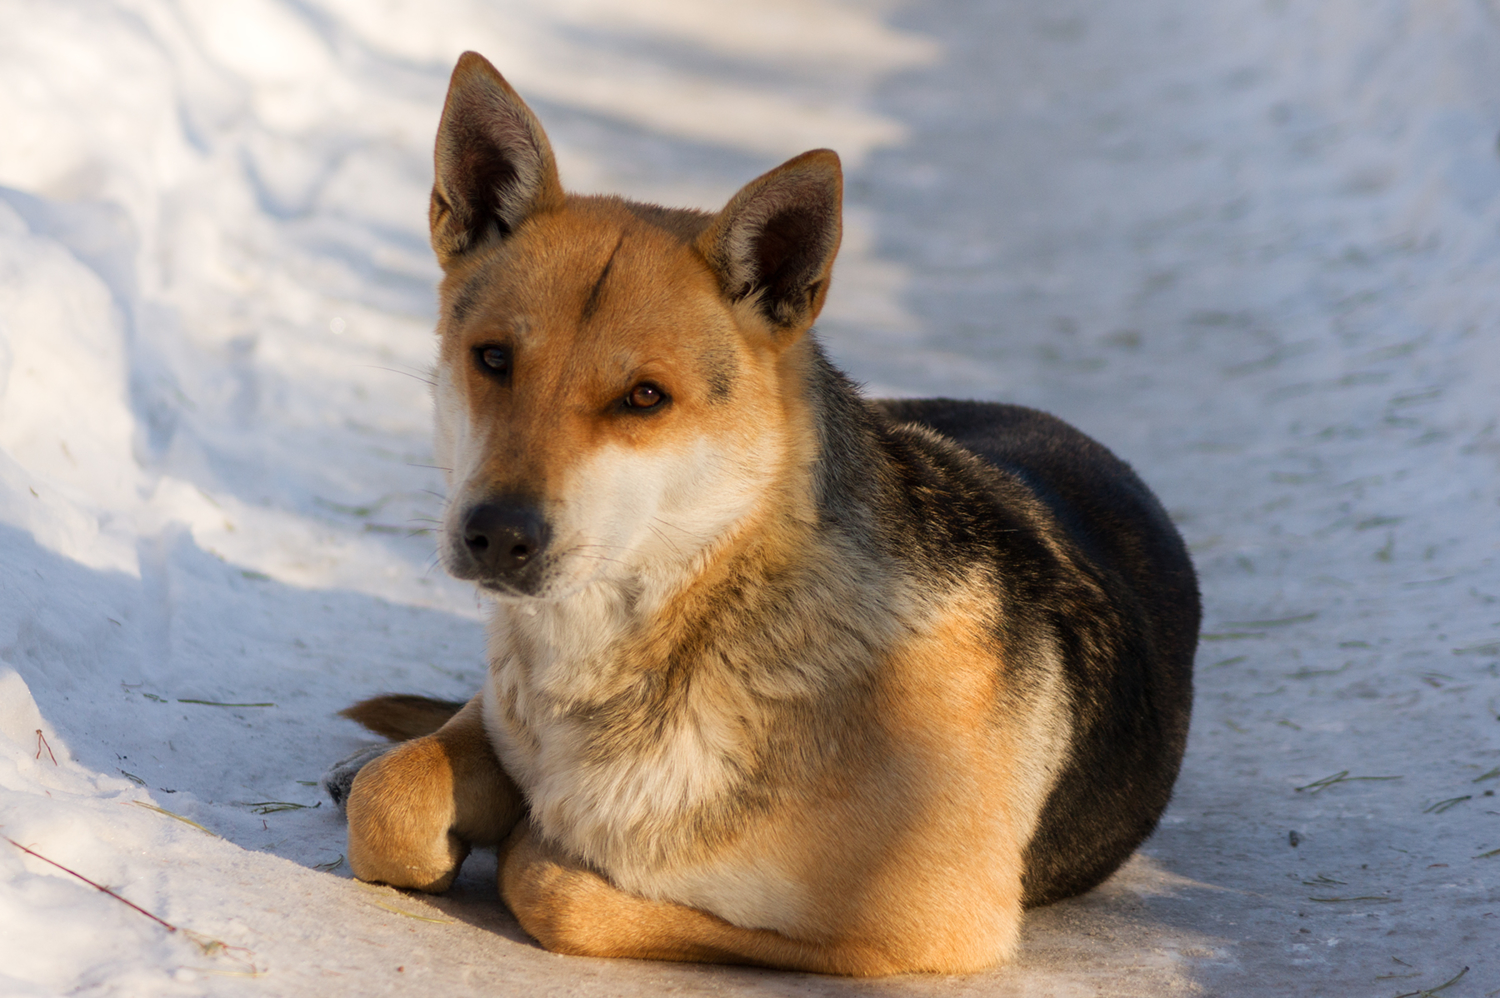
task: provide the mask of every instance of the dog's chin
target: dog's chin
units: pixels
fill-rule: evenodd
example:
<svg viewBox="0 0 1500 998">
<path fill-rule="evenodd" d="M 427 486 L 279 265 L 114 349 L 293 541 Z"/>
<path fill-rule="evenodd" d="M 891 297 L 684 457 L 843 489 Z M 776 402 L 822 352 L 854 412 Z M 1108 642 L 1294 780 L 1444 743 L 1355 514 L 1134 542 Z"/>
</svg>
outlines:
<svg viewBox="0 0 1500 998">
<path fill-rule="evenodd" d="M 542 599 L 539 595 L 525 591 L 507 583 L 481 579 L 469 580 L 474 581 L 478 589 L 487 597 L 498 602 L 515 603 L 523 603 L 535 601 Z"/>
<path fill-rule="evenodd" d="M 594 577 L 576 578 L 549 573 L 540 575 L 534 580 L 523 580 L 518 583 L 503 579 L 477 578 L 470 579 L 486 597 L 496 602 L 524 608 L 559 603 L 582 591 L 595 581 Z"/>
<path fill-rule="evenodd" d="M 491 599 L 504 602 L 530 601 L 545 598 L 547 586 L 544 579 L 529 574 L 518 580 L 486 575 L 470 566 L 447 564 L 446 568 L 450 576 L 460 581 L 473 583 L 482 594 Z"/>
</svg>

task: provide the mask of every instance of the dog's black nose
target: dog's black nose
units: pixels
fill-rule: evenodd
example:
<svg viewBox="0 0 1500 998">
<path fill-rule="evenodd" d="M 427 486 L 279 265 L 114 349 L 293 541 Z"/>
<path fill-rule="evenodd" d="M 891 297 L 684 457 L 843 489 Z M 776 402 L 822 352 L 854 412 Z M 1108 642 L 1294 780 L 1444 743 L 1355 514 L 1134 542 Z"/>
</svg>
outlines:
<svg viewBox="0 0 1500 998">
<path fill-rule="evenodd" d="M 549 532 L 545 519 L 534 505 L 523 500 L 501 499 L 481 503 L 470 510 L 464 522 L 462 537 L 464 548 L 479 578 L 519 585 L 528 569 L 534 566 L 547 544 Z"/>
</svg>

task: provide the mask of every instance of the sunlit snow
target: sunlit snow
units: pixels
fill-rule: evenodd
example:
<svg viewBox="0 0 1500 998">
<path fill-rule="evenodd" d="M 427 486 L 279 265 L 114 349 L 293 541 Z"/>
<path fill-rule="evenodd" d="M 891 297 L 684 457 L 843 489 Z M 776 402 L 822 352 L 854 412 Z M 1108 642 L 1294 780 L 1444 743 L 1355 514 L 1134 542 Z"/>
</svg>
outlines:
<svg viewBox="0 0 1500 998">
<path fill-rule="evenodd" d="M 0 995 L 372 995 L 387 994 L 1394 995 L 1442 986 L 1455 998 L 1500 990 L 1500 211 L 1500 9 L 1488 0 L 1184 0 L 904 3 L 893 0 L 0 0 L 0 834 L 93 880 L 184 931 L 174 932 L 57 868 L 0 840 Z M 475 595 L 436 567 L 430 528 L 442 501 L 428 441 L 434 266 L 425 232 L 431 144 L 451 63 L 464 48 L 487 54 L 543 117 L 571 188 L 712 208 L 750 178 L 807 147 L 834 146 L 848 167 L 848 230 L 821 332 L 833 355 L 873 392 L 987 397 L 1051 409 L 1113 447 L 1157 490 L 1193 547 L 1206 599 L 1194 731 L 1177 797 L 1158 833 L 1117 877 L 1090 895 L 1031 914 L 1017 965 L 973 978 L 857 983 L 746 969 L 569 960 L 536 950 L 494 898 L 492 857 L 475 856 L 454 894 L 427 900 L 350 880 L 340 817 L 313 784 L 329 764 L 369 741 L 335 710 L 381 690 L 467 697 L 482 676 L 483 644 Z"/>
</svg>

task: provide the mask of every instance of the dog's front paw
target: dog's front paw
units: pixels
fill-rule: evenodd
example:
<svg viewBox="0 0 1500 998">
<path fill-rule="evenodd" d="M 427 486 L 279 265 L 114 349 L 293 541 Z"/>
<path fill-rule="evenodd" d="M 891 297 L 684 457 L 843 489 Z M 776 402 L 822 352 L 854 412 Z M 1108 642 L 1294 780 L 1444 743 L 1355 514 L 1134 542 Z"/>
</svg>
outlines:
<svg viewBox="0 0 1500 998">
<path fill-rule="evenodd" d="M 348 823 L 348 861 L 357 879 L 436 893 L 451 886 L 470 847 L 454 833 L 455 811 L 452 774 L 442 750 L 430 736 L 399 744 L 360 768 L 349 786 L 346 807 Z"/>
<path fill-rule="evenodd" d="M 320 781 L 320 786 L 342 813 L 346 813 L 346 806 L 350 789 L 358 773 L 365 765 L 390 751 L 393 746 L 389 744 L 377 744 L 362 749 L 339 761 L 329 768 Z"/>
</svg>

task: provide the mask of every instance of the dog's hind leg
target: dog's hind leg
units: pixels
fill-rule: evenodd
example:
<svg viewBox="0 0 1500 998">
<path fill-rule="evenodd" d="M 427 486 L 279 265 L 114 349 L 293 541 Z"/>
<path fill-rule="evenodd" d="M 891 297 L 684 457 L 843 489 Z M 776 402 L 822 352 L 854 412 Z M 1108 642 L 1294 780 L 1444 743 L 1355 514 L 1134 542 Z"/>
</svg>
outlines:
<svg viewBox="0 0 1500 998">
<path fill-rule="evenodd" d="M 527 822 L 522 822 L 500 850 L 500 894 L 523 928 L 547 950 L 571 955 L 753 965 L 847 976 L 877 976 L 917 971 L 964 972 L 979 969 L 983 965 L 945 965 L 943 960 L 918 957 L 866 941 L 809 942 L 794 939 L 770 930 L 741 928 L 713 915 L 680 904 L 644 898 L 623 892 L 589 867 L 562 855 L 546 844 Z"/>
<path fill-rule="evenodd" d="M 496 758 L 483 724 L 481 698 L 476 696 L 435 732 L 403 742 L 362 767 L 350 787 L 346 810 L 349 826 L 348 859 L 358 879 L 433 892 L 449 888 L 471 846 L 497 844 L 505 838 L 523 811 L 522 797 Z"/>
</svg>

